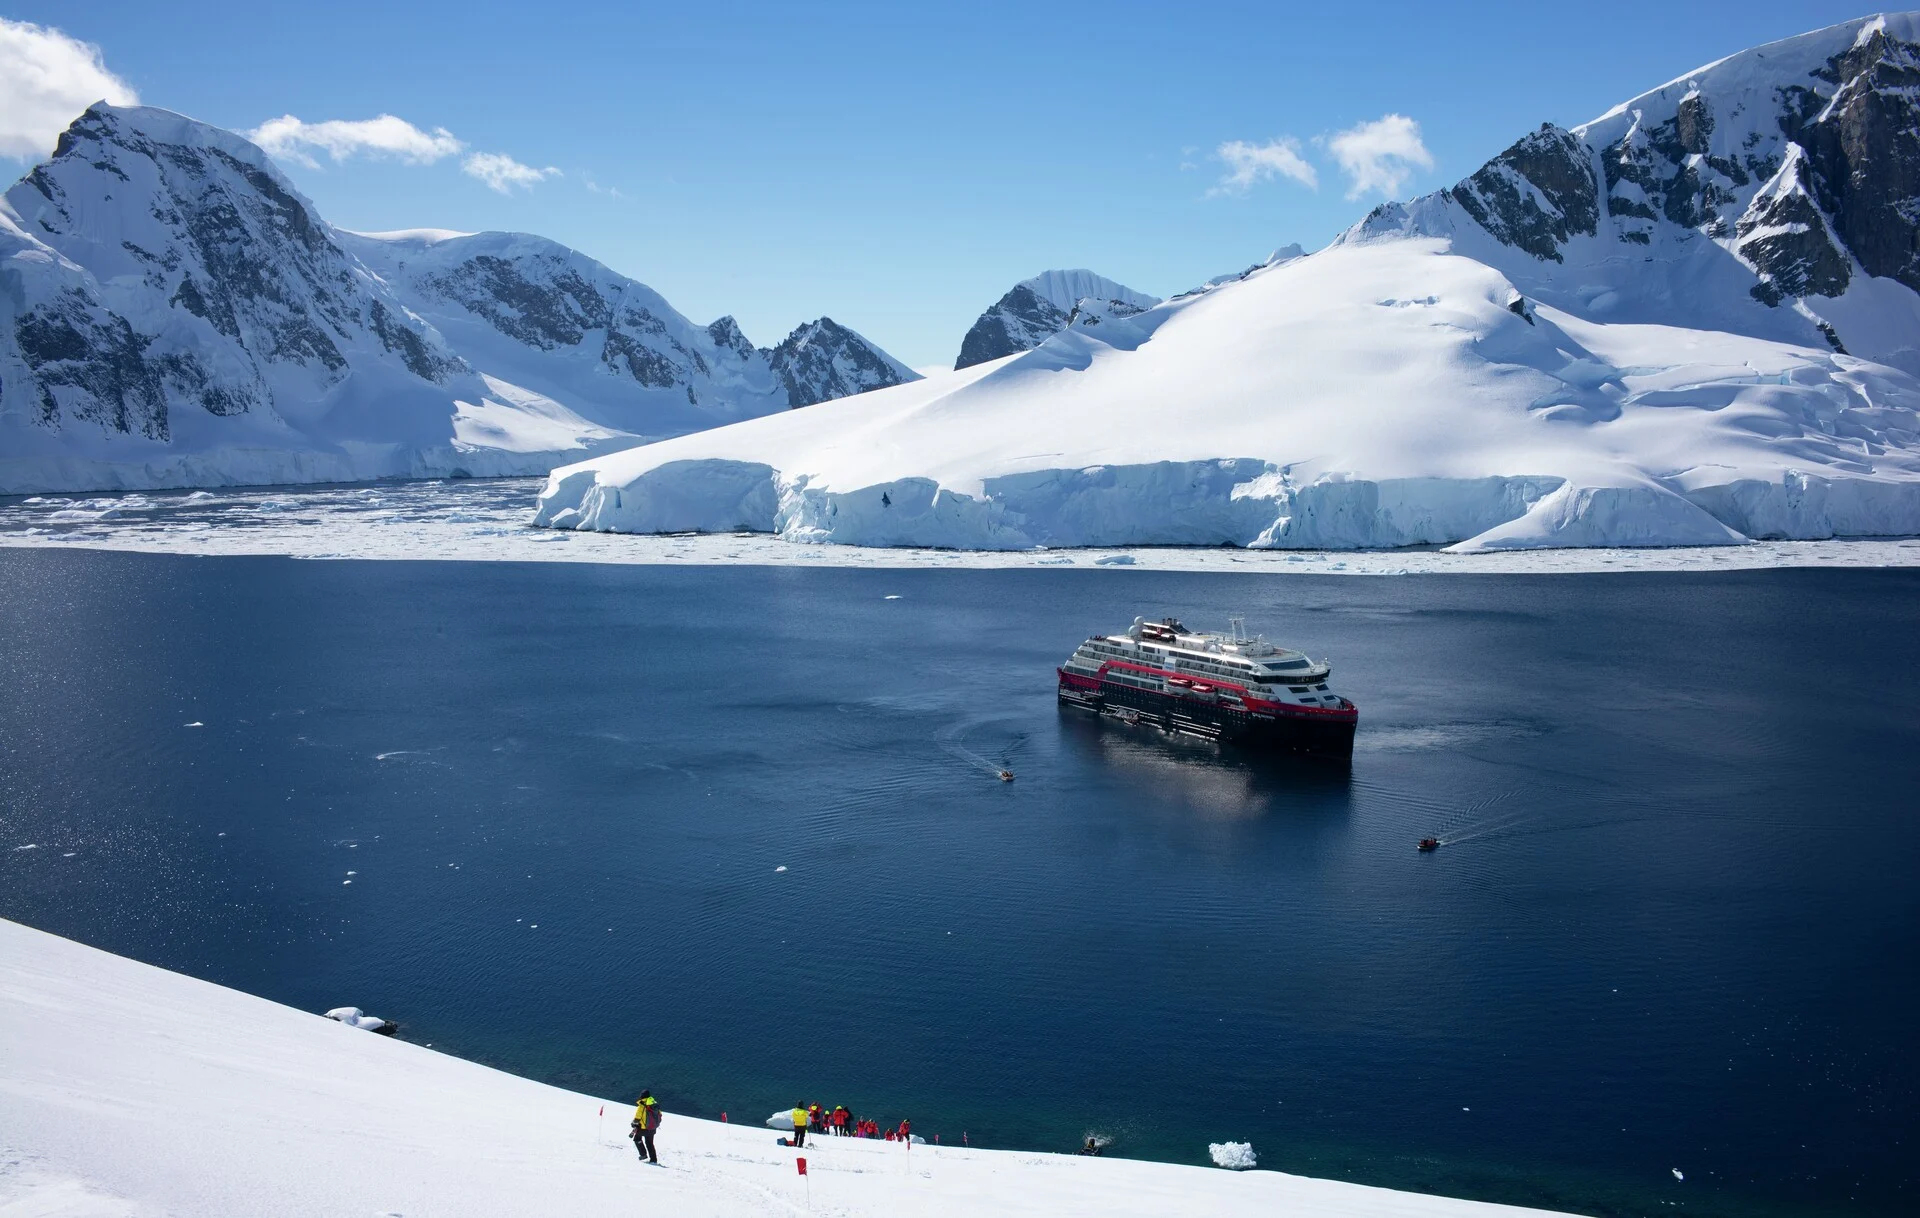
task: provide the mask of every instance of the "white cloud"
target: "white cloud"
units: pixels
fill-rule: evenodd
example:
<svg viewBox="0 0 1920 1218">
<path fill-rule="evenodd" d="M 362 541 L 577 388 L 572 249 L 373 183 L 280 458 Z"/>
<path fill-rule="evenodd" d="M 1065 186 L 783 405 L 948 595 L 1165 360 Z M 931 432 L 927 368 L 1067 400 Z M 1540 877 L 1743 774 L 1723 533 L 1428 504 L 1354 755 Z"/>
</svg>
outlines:
<svg viewBox="0 0 1920 1218">
<path fill-rule="evenodd" d="M 50 154 L 60 133 L 92 103 L 103 100 L 116 105 L 138 104 L 135 90 L 105 67 L 99 47 L 73 38 L 57 29 L 0 18 L 0 157 L 36 159 Z"/>
<path fill-rule="evenodd" d="M 585 186 L 591 193 L 605 196 L 613 200 L 618 201 L 626 199 L 627 195 L 616 187 L 602 185 L 590 172 L 582 171 L 581 176 Z"/>
<path fill-rule="evenodd" d="M 537 169 L 521 163 L 506 154 L 494 153 L 477 153 L 467 157 L 462 166 L 463 172 L 483 182 L 499 193 L 510 194 L 515 186 L 530 188 L 546 178 L 560 175 L 561 171 L 551 166 Z"/>
<path fill-rule="evenodd" d="M 1215 151 L 1216 157 L 1227 165 L 1229 171 L 1209 193 L 1214 194 L 1244 194 L 1254 185 L 1278 175 L 1317 190 L 1317 172 L 1300 154 L 1298 141 L 1291 137 L 1282 137 L 1259 145 L 1237 139 L 1220 144 Z"/>
<path fill-rule="evenodd" d="M 245 135 L 274 157 L 317 168 L 314 152 L 325 152 L 335 163 L 357 155 L 396 159 L 409 164 L 429 164 L 464 151 L 466 145 L 442 126 L 427 132 L 396 116 L 385 114 L 367 120 L 328 120 L 311 124 L 289 114 L 269 121 Z"/>
<path fill-rule="evenodd" d="M 1418 122 L 1406 116 L 1392 112 L 1376 120 L 1361 123 L 1327 138 L 1326 146 L 1350 182 L 1346 198 L 1357 199 L 1374 191 L 1392 197 L 1417 168 L 1433 169 L 1435 161 L 1422 142 Z"/>
</svg>

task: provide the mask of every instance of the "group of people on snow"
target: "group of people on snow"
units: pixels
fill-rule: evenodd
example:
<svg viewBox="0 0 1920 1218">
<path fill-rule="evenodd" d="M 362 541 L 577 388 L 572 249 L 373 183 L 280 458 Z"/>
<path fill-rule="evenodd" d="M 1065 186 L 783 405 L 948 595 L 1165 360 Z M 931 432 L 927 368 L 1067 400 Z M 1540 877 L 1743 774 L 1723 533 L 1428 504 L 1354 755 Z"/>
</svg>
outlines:
<svg viewBox="0 0 1920 1218">
<path fill-rule="evenodd" d="M 827 1109 L 818 1104 L 797 1103 L 791 1113 L 794 1129 L 793 1146 L 803 1146 L 806 1133 L 810 1130 L 835 1136 L 881 1139 L 889 1141 L 911 1142 L 911 1122 L 903 1118 L 898 1126 L 882 1129 L 876 1120 L 856 1118 L 843 1104 Z"/>
<path fill-rule="evenodd" d="M 821 1105 L 800 1103 L 791 1110 L 793 1132 L 790 1146 L 804 1147 L 807 1132 L 911 1143 L 911 1122 L 903 1118 L 897 1126 L 884 1129 L 875 1120 L 856 1118 L 843 1104 L 824 1110 Z M 629 1138 L 635 1143 L 641 1161 L 657 1165 L 659 1161 L 655 1147 L 655 1134 L 664 1116 L 649 1090 L 642 1090 L 630 1126 Z"/>
</svg>

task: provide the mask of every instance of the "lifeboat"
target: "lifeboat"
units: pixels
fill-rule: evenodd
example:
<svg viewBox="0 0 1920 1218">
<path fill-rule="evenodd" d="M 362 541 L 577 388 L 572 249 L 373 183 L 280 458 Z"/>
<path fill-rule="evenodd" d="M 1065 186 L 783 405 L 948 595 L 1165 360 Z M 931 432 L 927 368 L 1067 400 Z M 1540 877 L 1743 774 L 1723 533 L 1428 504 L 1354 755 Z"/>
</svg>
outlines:
<svg viewBox="0 0 1920 1218">
<path fill-rule="evenodd" d="M 1438 839 L 1431 837 L 1420 839 L 1417 845 L 1417 849 L 1422 852 L 1431 852 L 1437 849 L 1439 843 Z"/>
</svg>

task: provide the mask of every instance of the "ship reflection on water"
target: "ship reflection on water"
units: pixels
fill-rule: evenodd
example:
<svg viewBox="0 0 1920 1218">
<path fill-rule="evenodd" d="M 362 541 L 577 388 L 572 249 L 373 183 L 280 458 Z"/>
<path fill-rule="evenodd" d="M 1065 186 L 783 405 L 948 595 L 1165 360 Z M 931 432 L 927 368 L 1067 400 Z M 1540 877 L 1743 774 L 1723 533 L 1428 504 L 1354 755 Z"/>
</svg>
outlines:
<svg viewBox="0 0 1920 1218">
<path fill-rule="evenodd" d="M 1131 725 L 1063 705 L 1059 713 L 1063 747 L 1130 790 L 1134 802 L 1205 820 L 1224 821 L 1282 817 L 1292 820 L 1344 820 L 1352 809 L 1352 781 L 1348 764 L 1309 758 L 1258 753 L 1209 740 L 1163 731 L 1149 724 Z"/>
</svg>

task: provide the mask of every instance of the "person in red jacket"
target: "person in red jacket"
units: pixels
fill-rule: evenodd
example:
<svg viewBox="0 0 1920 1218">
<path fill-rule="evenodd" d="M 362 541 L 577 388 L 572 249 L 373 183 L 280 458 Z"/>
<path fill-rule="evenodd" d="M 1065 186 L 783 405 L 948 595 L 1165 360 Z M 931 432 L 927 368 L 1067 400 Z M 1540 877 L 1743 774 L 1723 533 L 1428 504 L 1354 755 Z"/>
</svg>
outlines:
<svg viewBox="0 0 1920 1218">
<path fill-rule="evenodd" d="M 848 1132 L 847 1125 L 850 1115 L 847 1109 L 842 1105 L 836 1107 L 832 1114 L 832 1120 L 835 1136 L 846 1136 Z"/>
<path fill-rule="evenodd" d="M 910 1124 L 909 1120 L 903 1119 L 898 1126 L 898 1135 L 897 1140 L 906 1143 L 910 1143 L 911 1139 Z"/>
</svg>

